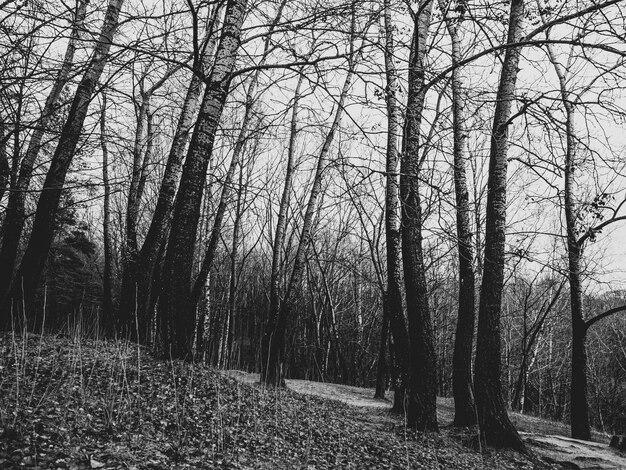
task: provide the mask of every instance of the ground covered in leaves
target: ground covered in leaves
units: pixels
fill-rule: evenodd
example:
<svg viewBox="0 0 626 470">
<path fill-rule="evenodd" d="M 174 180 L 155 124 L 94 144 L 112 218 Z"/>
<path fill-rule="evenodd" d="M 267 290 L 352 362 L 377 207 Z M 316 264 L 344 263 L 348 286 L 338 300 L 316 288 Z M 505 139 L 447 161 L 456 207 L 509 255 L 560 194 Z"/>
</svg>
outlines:
<svg viewBox="0 0 626 470">
<path fill-rule="evenodd" d="M 446 428 L 439 435 L 412 433 L 406 429 L 401 419 L 373 413 L 335 401 L 285 390 L 268 390 L 257 385 L 243 384 L 203 365 L 157 360 L 144 349 L 128 342 L 108 342 L 66 337 L 3 335 L 0 339 L 0 468 L 115 469 L 221 468 L 230 469 L 339 469 L 399 468 L 432 469 L 531 469 L 534 465 L 518 454 L 492 451 L 477 452 L 461 444 L 468 435 Z"/>
</svg>

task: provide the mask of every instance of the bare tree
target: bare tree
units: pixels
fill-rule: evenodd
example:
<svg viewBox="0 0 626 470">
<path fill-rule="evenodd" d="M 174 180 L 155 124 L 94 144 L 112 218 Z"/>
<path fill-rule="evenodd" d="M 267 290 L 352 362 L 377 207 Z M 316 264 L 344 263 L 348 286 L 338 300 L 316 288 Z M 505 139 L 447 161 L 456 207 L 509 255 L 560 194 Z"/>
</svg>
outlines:
<svg viewBox="0 0 626 470">
<path fill-rule="evenodd" d="M 421 153 L 420 130 L 425 97 L 427 90 L 425 86 L 425 61 L 433 1 L 418 2 L 418 9 L 414 16 L 414 29 L 409 64 L 408 93 L 404 131 L 404 140 L 400 182 L 400 193 L 402 212 L 402 248 L 409 337 L 409 381 L 406 392 L 407 418 L 409 425 L 418 429 L 438 430 L 436 410 L 437 376 L 436 357 L 433 326 L 429 309 L 427 285 L 422 246 L 422 214 L 420 190 L 420 167 Z"/>
<path fill-rule="evenodd" d="M 26 218 L 25 205 L 28 190 L 30 185 L 35 164 L 42 148 L 42 141 L 45 133 L 49 131 L 49 124 L 58 110 L 61 95 L 70 78 L 74 63 L 74 56 L 80 37 L 86 13 L 87 2 L 83 0 L 77 0 L 70 34 L 62 64 L 50 89 L 35 128 L 31 136 L 27 150 L 19 165 L 19 174 L 10 192 L 2 235 L 2 247 L 0 251 L 0 302 L 8 295 L 13 278 L 21 238 Z"/>
<path fill-rule="evenodd" d="M 193 340 L 195 325 L 195 305 L 192 300 L 192 264 L 202 197 L 208 164 L 212 154 L 217 127 L 228 95 L 231 76 L 240 42 L 241 28 L 245 17 L 247 5 L 247 0 L 229 0 L 226 7 L 221 38 L 216 53 L 215 63 L 208 78 L 202 104 L 184 165 L 173 213 L 171 229 L 166 251 L 161 281 L 160 301 L 158 305 L 158 319 L 162 353 L 166 356 L 191 359 L 193 353 Z"/>
<path fill-rule="evenodd" d="M 30 239 L 14 282 L 10 291 L 6 289 L 1 295 L 0 303 L 3 311 L 10 312 L 8 305 L 11 297 L 18 306 L 22 304 L 22 300 L 27 304 L 32 302 L 53 238 L 57 212 L 66 176 L 80 138 L 87 111 L 108 58 L 114 34 L 117 28 L 123 0 L 110 0 L 102 28 L 93 53 L 85 72 L 78 86 L 49 168 L 38 203 Z M 39 323 L 40 319 L 38 315 L 33 319 L 35 324 Z"/>
<path fill-rule="evenodd" d="M 508 447 L 525 452 L 525 446 L 509 418 L 503 397 L 501 379 L 501 314 L 504 279 L 506 216 L 508 130 L 510 123 L 512 105 L 515 99 L 516 82 L 521 51 L 521 47 L 511 47 L 506 49 L 498 86 L 491 139 L 488 190 L 486 213 L 484 265 L 480 300 L 474 381 L 476 402 L 481 436 L 488 444 L 498 447 Z M 522 37 L 524 12 L 524 0 L 513 0 L 510 8 L 507 43 L 511 45 L 518 43 Z"/>
</svg>

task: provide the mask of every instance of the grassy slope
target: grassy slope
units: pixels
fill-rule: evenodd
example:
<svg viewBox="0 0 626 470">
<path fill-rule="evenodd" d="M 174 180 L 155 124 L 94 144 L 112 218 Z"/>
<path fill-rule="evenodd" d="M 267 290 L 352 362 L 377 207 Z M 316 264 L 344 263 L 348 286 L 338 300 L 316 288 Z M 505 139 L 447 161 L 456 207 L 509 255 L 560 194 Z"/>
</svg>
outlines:
<svg viewBox="0 0 626 470">
<path fill-rule="evenodd" d="M 459 444 L 464 435 L 453 435 L 448 428 L 438 435 L 413 434 L 406 431 L 401 420 L 371 413 L 333 401 L 283 390 L 277 391 L 238 383 L 204 366 L 156 360 L 134 344 L 29 335 L 26 339 L 5 335 L 0 337 L 0 468 L 154 468 L 301 468 L 309 470 L 331 468 L 398 468 L 511 469 L 532 468 L 531 464 L 516 454 L 490 451 L 479 454 Z"/>
</svg>

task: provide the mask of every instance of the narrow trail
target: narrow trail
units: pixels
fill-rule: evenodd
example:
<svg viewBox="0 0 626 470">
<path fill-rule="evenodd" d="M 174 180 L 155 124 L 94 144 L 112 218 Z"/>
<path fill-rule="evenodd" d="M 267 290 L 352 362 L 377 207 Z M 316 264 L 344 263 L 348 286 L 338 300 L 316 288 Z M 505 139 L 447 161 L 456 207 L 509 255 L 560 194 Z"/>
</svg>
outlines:
<svg viewBox="0 0 626 470">
<path fill-rule="evenodd" d="M 538 418 L 513 412 L 509 414 L 512 420 L 521 433 L 524 440 L 536 454 L 563 463 L 569 464 L 570 468 L 585 470 L 626 470 L 626 455 L 608 447 L 608 437 L 597 434 L 593 437 L 604 442 L 588 442 L 565 437 L 567 426 Z M 286 386 L 295 392 L 337 401 L 363 409 L 371 410 L 372 422 L 376 423 L 390 418 L 386 412 L 390 408 L 393 395 L 389 394 L 387 399 L 373 399 L 374 390 L 370 389 L 331 383 L 316 382 L 296 379 L 286 379 Z M 438 398 L 438 418 L 442 426 L 450 425 L 454 415 L 454 404 L 451 398 Z M 260 375 L 237 370 L 226 370 L 221 373 L 240 382 L 253 385 L 259 383 Z"/>
</svg>

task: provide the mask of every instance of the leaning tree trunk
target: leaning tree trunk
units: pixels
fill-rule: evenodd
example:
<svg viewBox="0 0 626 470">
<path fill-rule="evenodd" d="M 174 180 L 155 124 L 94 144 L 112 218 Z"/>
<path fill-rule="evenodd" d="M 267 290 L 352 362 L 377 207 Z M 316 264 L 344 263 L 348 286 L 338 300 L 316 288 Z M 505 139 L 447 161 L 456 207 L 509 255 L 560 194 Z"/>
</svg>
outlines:
<svg viewBox="0 0 626 470">
<path fill-rule="evenodd" d="M 399 190 L 399 173 L 400 155 L 398 147 L 398 143 L 400 136 L 400 115 L 397 98 L 398 86 L 398 76 L 394 58 L 395 45 L 389 0 L 384 0 L 385 48 L 385 69 L 387 85 L 386 96 L 388 130 L 387 131 L 386 168 L 385 223 L 387 268 L 387 290 L 385 298 L 385 307 L 394 343 L 397 373 L 394 382 L 394 398 L 393 411 L 398 412 L 404 412 L 405 391 L 408 384 L 409 359 L 409 344 L 406 321 L 404 315 L 402 294 L 401 227 L 400 201 Z"/>
<path fill-rule="evenodd" d="M 518 433 L 509 419 L 503 397 L 501 379 L 501 313 L 504 278 L 505 252 L 508 127 L 510 123 L 511 109 L 515 96 L 516 83 L 521 47 L 511 47 L 506 50 L 497 93 L 491 141 L 487 204 L 486 209 L 486 225 L 484 265 L 479 311 L 474 385 L 481 437 L 488 444 L 499 447 L 507 447 L 525 451 L 525 447 Z M 512 44 L 518 43 L 522 35 L 522 26 L 524 15 L 524 0 L 512 0 L 510 13 L 507 43 Z"/>
<path fill-rule="evenodd" d="M 247 7 L 247 0 L 229 0 L 226 9 L 223 29 L 213 68 L 208 79 L 202 105 L 184 166 L 173 214 L 171 231 L 168 242 L 162 274 L 160 300 L 158 306 L 158 316 L 161 351 L 164 356 L 183 359 L 191 359 L 193 352 L 193 339 L 195 327 L 195 306 L 192 301 L 192 273 L 194 250 L 204 185 L 209 162 L 212 154 L 216 131 L 228 95 L 230 80 L 240 42 L 241 30 Z"/>
<path fill-rule="evenodd" d="M 135 317 L 137 322 L 136 333 L 138 343 L 147 344 L 150 340 L 153 306 L 155 302 L 152 286 L 155 285 L 154 281 L 158 259 L 169 231 L 169 224 L 175 198 L 176 188 L 181 174 L 184 154 L 199 106 L 202 89 L 201 73 L 209 68 L 208 64 L 212 61 L 217 41 L 212 37 L 217 25 L 220 9 L 215 7 L 207 34 L 206 46 L 199 60 L 200 70 L 194 70 L 187 90 L 166 164 L 153 216 L 141 249 L 137 257 L 135 277 L 129 276 L 123 278 L 119 311 L 120 318 Z"/>
<path fill-rule="evenodd" d="M 110 0 L 102 28 L 93 54 L 85 72 L 78 86 L 49 168 L 38 203 L 30 239 L 10 293 L 2 303 L 6 309 L 10 296 L 18 305 L 32 303 L 53 238 L 57 214 L 65 180 L 79 141 L 88 108 L 108 58 L 114 33 L 117 28 L 120 11 L 124 0 Z M 40 314 L 33 319 L 35 327 L 39 327 Z"/>
<path fill-rule="evenodd" d="M 64 59 L 50 90 L 40 116 L 32 133 L 27 150 L 20 164 L 19 174 L 14 186 L 10 192 L 3 226 L 2 245 L 0 252 L 0 302 L 8 295 L 13 277 L 20 241 L 26 218 L 25 203 L 29 188 L 35 163 L 42 147 L 42 140 L 48 129 L 50 122 L 57 110 L 62 92 L 69 79 L 73 65 L 75 52 L 83 26 L 88 1 L 77 0 L 72 29 L 65 53 Z"/>
<path fill-rule="evenodd" d="M 402 212 L 402 249 L 409 335 L 409 383 L 406 391 L 407 419 L 409 426 L 417 429 L 434 431 L 438 429 L 436 410 L 437 376 L 437 366 L 433 327 L 428 304 L 428 293 L 422 249 L 422 215 L 420 195 L 420 128 L 426 90 L 424 86 L 425 74 L 425 61 L 432 6 L 432 1 L 419 2 L 419 11 L 415 18 L 414 32 L 409 63 L 409 84 L 404 133 L 404 154 L 402 159 L 400 185 Z"/>
<path fill-rule="evenodd" d="M 273 386 L 284 386 L 283 369 L 285 336 L 288 323 L 292 314 L 292 305 L 298 292 L 302 279 L 306 262 L 306 256 L 311 240 L 311 232 L 318 199 L 322 191 L 322 175 L 324 171 L 332 143 L 342 117 L 345 101 L 350 88 L 354 71 L 354 65 L 353 42 L 350 47 L 349 68 L 338 102 L 334 118 L 319 154 L 312 188 L 306 208 L 293 268 L 283 301 L 277 311 L 271 311 L 262 341 L 262 353 L 261 382 L 266 385 Z"/>
<path fill-rule="evenodd" d="M 467 155 L 465 149 L 467 134 L 464 109 L 466 98 L 460 69 L 457 64 L 461 61 L 461 44 L 458 33 L 458 28 L 462 18 L 450 18 L 447 11 L 445 21 L 451 41 L 451 56 L 453 68 L 451 81 L 452 97 L 453 131 L 454 181 L 456 201 L 456 214 L 459 266 L 459 279 L 458 310 L 453 357 L 453 372 L 452 381 L 455 409 L 454 426 L 468 426 L 476 424 L 476 415 L 472 379 L 472 356 L 475 316 L 475 285 L 474 254 L 471 223 L 472 210 L 470 205 L 466 171 Z M 445 12 L 444 0 L 440 0 L 439 4 Z"/>
<path fill-rule="evenodd" d="M 100 134 L 103 163 L 103 186 L 104 194 L 103 217 L 103 236 L 104 258 L 103 281 L 103 323 L 109 330 L 112 326 L 113 303 L 112 284 L 112 263 L 113 253 L 111 233 L 111 220 L 110 197 L 111 194 L 109 172 L 109 159 L 108 144 L 106 130 L 106 117 L 107 103 L 106 94 L 103 94 L 100 126 L 101 136 Z"/>
</svg>

